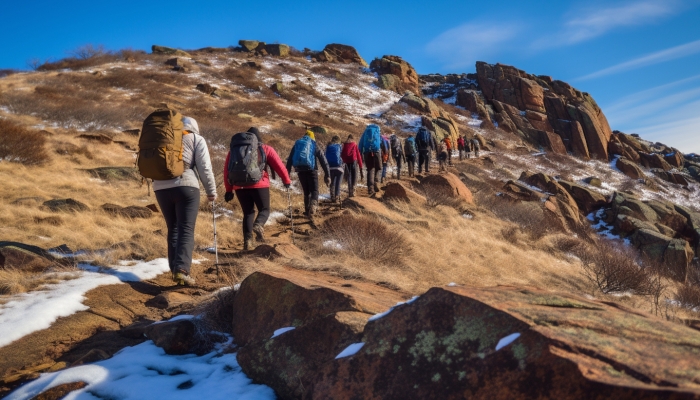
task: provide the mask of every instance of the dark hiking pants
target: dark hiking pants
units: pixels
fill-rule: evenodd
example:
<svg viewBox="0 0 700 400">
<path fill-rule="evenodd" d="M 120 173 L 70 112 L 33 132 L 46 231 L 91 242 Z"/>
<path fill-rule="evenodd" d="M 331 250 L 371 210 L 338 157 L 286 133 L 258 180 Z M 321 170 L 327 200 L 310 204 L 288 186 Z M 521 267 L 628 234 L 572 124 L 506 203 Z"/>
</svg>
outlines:
<svg viewBox="0 0 700 400">
<path fill-rule="evenodd" d="M 354 162 L 350 164 L 345 164 L 345 171 L 347 178 L 349 196 L 353 196 L 354 194 L 355 186 L 357 182 L 357 178 L 358 172 L 357 168 L 357 164 L 358 163 Z"/>
<path fill-rule="evenodd" d="M 343 170 L 331 169 L 330 172 L 330 195 L 332 199 L 339 198 L 343 174 Z"/>
<path fill-rule="evenodd" d="M 242 225 L 244 238 L 252 236 L 253 228 L 255 223 L 264 226 L 268 219 L 270 214 L 270 192 L 269 188 L 262 188 L 240 189 L 235 191 L 237 197 L 243 213 L 243 218 Z M 256 207 L 258 212 L 256 217 Z"/>
<path fill-rule="evenodd" d="M 380 153 L 365 153 L 365 164 L 367 172 L 367 183 L 368 193 L 370 196 L 379 190 L 378 183 L 382 166 Z"/>
<path fill-rule="evenodd" d="M 200 189 L 192 187 L 183 186 L 155 191 L 156 198 L 165 220 L 167 226 L 168 260 L 170 269 L 174 273 L 181 271 L 189 274 L 192 260 L 192 254 L 194 247 L 194 237 L 195 225 L 200 203 Z"/>
<path fill-rule="evenodd" d="M 308 171 L 301 171 L 297 172 L 298 178 L 303 190 L 304 199 L 305 213 L 308 214 L 310 209 L 311 203 L 313 201 L 317 202 L 319 194 L 318 173 L 316 170 L 310 170 Z"/>
<path fill-rule="evenodd" d="M 430 159 L 430 151 L 428 150 L 419 150 L 418 159 L 418 173 L 422 173 L 422 169 L 423 165 L 426 173 L 430 172 L 429 171 Z"/>
<path fill-rule="evenodd" d="M 400 177 L 403 160 L 400 156 L 394 158 L 396 165 L 396 176 L 397 180 L 400 180 Z"/>
<path fill-rule="evenodd" d="M 409 177 L 413 177 L 415 172 L 415 164 L 416 158 L 415 154 L 411 155 L 407 155 L 406 158 L 408 170 L 408 173 Z"/>
</svg>

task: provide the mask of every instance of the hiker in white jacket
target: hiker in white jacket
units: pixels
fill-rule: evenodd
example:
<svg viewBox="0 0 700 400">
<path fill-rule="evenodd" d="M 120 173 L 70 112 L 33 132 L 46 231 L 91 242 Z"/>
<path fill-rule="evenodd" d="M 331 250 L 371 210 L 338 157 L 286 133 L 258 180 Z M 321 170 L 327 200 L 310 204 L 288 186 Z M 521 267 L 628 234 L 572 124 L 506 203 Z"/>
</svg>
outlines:
<svg viewBox="0 0 700 400">
<path fill-rule="evenodd" d="M 199 133 L 199 128 L 195 119 L 188 117 L 182 117 L 185 133 L 182 140 L 185 171 L 181 176 L 167 180 L 153 180 L 153 188 L 159 205 L 165 219 L 168 230 L 168 258 L 174 281 L 179 285 L 192 285 L 196 282 L 189 276 L 194 246 L 194 237 L 195 225 L 200 203 L 200 178 L 203 185 L 209 201 L 215 201 L 217 196 L 215 179 L 206 141 Z"/>
</svg>

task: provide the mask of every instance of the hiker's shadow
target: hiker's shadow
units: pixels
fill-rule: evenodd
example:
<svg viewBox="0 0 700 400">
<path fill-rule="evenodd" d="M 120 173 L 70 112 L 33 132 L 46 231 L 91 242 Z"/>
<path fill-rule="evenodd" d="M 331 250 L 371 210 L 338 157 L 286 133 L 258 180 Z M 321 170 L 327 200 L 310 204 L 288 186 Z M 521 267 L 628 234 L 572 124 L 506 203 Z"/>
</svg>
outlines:
<svg viewBox="0 0 700 400">
<path fill-rule="evenodd" d="M 125 283 L 130 282 L 136 282 L 142 279 L 137 275 L 132 272 L 124 271 L 120 271 L 109 267 L 90 265 L 92 264 L 84 264 L 82 263 L 77 266 L 82 270 L 90 272 L 103 274 L 110 275 L 117 277 L 120 281 Z"/>
</svg>

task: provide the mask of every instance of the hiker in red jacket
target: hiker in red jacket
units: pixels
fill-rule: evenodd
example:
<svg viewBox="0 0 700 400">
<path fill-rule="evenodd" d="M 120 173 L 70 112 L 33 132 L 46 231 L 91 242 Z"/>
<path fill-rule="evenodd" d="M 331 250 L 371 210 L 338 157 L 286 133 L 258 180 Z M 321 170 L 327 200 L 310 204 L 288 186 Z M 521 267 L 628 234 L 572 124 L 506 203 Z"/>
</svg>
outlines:
<svg viewBox="0 0 700 400">
<path fill-rule="evenodd" d="M 459 136 L 457 142 L 458 145 L 459 159 L 461 162 L 464 158 L 465 148 L 465 141 L 463 136 Z"/>
<path fill-rule="evenodd" d="M 357 181 L 358 166 L 361 179 L 364 179 L 363 172 L 363 165 L 362 156 L 352 134 L 350 134 L 343 145 L 341 157 L 345 165 L 345 169 L 347 177 L 348 185 L 349 197 L 354 197 L 354 192 Z"/>
<path fill-rule="evenodd" d="M 264 226 L 268 219 L 270 214 L 270 179 L 267 170 L 264 171 L 262 178 L 259 182 L 249 186 L 234 186 L 229 183 L 228 176 L 229 153 L 224 164 L 224 183 L 226 190 L 224 201 L 228 202 L 233 199 L 233 190 L 236 193 L 243 213 L 243 220 L 242 224 L 244 239 L 244 250 L 250 250 L 254 247 L 253 234 L 254 232 L 258 241 L 264 241 Z M 251 127 L 247 132 L 254 133 L 257 137 L 260 145 L 266 156 L 266 164 L 281 178 L 285 188 L 289 189 L 291 182 L 287 169 L 274 149 L 262 142 L 261 135 L 257 128 Z M 257 218 L 255 215 L 256 206 L 258 211 Z"/>
</svg>

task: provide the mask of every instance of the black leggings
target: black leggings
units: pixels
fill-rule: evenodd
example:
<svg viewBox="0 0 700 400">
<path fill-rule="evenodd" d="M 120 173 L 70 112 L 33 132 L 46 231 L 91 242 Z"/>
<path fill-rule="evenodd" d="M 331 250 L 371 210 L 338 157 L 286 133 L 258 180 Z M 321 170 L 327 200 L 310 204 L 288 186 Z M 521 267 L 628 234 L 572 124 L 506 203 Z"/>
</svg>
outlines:
<svg viewBox="0 0 700 400">
<path fill-rule="evenodd" d="M 300 183 L 302 187 L 304 195 L 305 212 L 308 213 L 310 209 L 310 201 L 318 201 L 319 191 L 318 176 L 318 172 L 315 170 L 311 170 L 309 171 L 297 171 L 297 175 Z"/>
<path fill-rule="evenodd" d="M 240 189 L 235 191 L 237 197 L 241 206 L 243 214 L 243 221 L 242 225 L 244 238 L 248 235 L 252 234 L 254 224 L 257 224 L 264 226 L 268 219 L 270 214 L 270 193 L 269 188 Z M 256 206 L 258 211 L 257 218 L 255 214 Z"/>
<path fill-rule="evenodd" d="M 198 188 L 182 186 L 168 189 L 159 190 L 155 192 L 156 198 L 164 216 L 168 231 L 167 237 L 169 266 L 172 272 L 182 271 L 189 274 L 192 260 L 192 254 L 194 247 L 194 231 L 200 203 L 200 192 Z"/>
<path fill-rule="evenodd" d="M 424 165 L 425 171 L 427 173 L 429 172 L 430 158 L 430 151 L 425 151 L 421 150 L 418 154 L 418 173 L 422 173 L 422 168 Z"/>
</svg>

